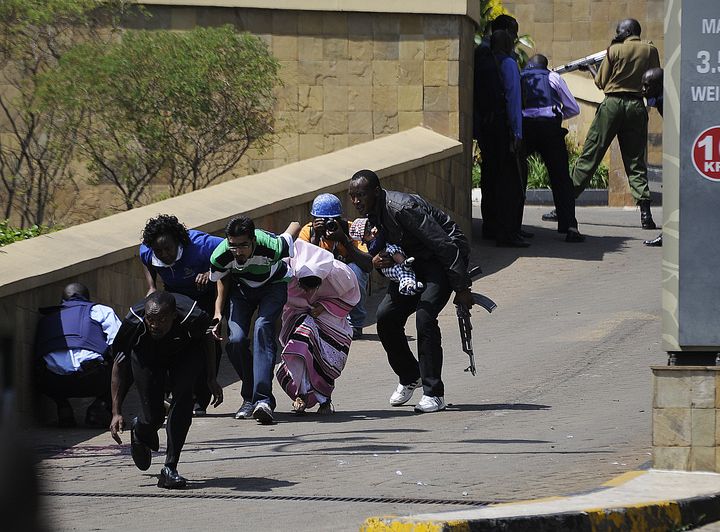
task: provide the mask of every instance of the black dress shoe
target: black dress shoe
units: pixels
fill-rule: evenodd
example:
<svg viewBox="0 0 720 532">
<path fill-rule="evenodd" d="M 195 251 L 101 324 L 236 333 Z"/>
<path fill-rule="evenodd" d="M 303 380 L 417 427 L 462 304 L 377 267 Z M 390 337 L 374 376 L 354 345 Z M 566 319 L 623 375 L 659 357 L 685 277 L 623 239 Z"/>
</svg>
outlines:
<svg viewBox="0 0 720 532">
<path fill-rule="evenodd" d="M 662 232 L 659 236 L 654 239 L 643 241 L 644 245 L 651 247 L 662 247 Z"/>
<path fill-rule="evenodd" d="M 131 430 L 131 455 L 136 467 L 142 471 L 146 471 L 150 467 L 152 458 L 152 452 L 150 447 L 137 439 L 135 435 L 135 427 L 137 423 L 137 418 L 134 418 Z"/>
<path fill-rule="evenodd" d="M 557 214 L 555 209 L 553 209 L 553 210 L 549 212 L 542 215 L 541 218 L 544 221 L 552 221 L 556 222 L 558 219 Z"/>
<path fill-rule="evenodd" d="M 519 235 L 520 237 L 525 239 L 529 238 L 533 238 L 535 235 L 535 234 L 521 229 L 519 232 Z"/>
<path fill-rule="evenodd" d="M 187 486 L 187 480 L 178 473 L 176 469 L 169 466 L 164 466 L 161 471 L 157 486 L 161 488 L 170 489 L 181 489 Z"/>
<path fill-rule="evenodd" d="M 569 229 L 566 235 L 565 242 L 572 243 L 580 243 L 585 241 L 585 236 L 579 233 L 577 230 Z"/>
<path fill-rule="evenodd" d="M 498 239 L 496 242 L 496 246 L 499 247 L 526 248 L 529 247 L 530 243 L 525 241 L 518 237 L 506 239 Z"/>
</svg>

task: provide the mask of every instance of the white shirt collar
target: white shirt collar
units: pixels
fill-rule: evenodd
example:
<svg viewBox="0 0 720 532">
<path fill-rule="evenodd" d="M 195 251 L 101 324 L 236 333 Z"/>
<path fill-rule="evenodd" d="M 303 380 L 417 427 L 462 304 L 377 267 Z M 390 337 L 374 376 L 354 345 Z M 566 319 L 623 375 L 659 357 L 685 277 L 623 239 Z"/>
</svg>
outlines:
<svg viewBox="0 0 720 532">
<path fill-rule="evenodd" d="M 183 246 L 179 244 L 178 245 L 177 255 L 175 259 L 172 263 L 168 264 L 163 263 L 159 258 L 157 258 L 154 252 L 152 253 L 151 264 L 156 267 L 171 267 L 182 257 L 183 251 Z"/>
</svg>

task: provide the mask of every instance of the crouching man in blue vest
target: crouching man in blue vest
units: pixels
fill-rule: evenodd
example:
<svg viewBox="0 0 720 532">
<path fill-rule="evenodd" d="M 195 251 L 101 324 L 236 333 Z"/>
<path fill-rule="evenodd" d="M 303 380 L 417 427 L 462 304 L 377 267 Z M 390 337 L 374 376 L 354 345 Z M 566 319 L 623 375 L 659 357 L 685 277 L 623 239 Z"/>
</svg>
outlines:
<svg viewBox="0 0 720 532">
<path fill-rule="evenodd" d="M 72 427 L 76 424 L 73 411 L 67 398 L 84 397 L 95 397 L 95 401 L 87 409 L 85 423 L 91 426 L 107 426 L 110 420 L 110 390 L 111 358 L 110 347 L 120 327 L 120 320 L 111 308 L 91 301 L 88 288 L 80 283 L 70 283 L 64 289 L 60 305 L 39 309 L 42 316 L 37 327 L 35 349 L 37 360 L 37 381 L 40 391 L 54 400 L 57 404 L 58 424 L 62 427 Z"/>
<path fill-rule="evenodd" d="M 559 74 L 548 70 L 548 59 L 543 55 L 538 54 L 532 57 L 521 74 L 521 81 L 523 97 L 523 133 L 525 144 L 526 156 L 536 152 L 541 156 L 548 170 L 556 211 L 542 217 L 547 221 L 558 221 L 558 232 L 566 234 L 566 242 L 578 243 L 584 241 L 584 236 L 579 233 L 577 221 L 575 217 L 575 199 L 573 187 L 569 172 L 568 154 L 565 140 L 568 130 L 562 127 L 562 121 L 579 114 L 579 107 L 564 81 Z"/>
<path fill-rule="evenodd" d="M 202 365 L 206 364 L 209 389 L 214 397 L 212 403 L 216 408 L 222 401 L 223 393 L 215 378 L 215 355 L 208 350 L 207 335 L 212 324 L 209 315 L 201 309 L 195 301 L 185 296 L 164 291 L 155 291 L 143 301 L 134 305 L 124 320 L 114 343 L 115 359 L 112 372 L 112 420 L 110 424 L 111 435 L 117 443 L 122 444 L 119 434 L 124 428 L 122 405 L 133 378 L 140 397 L 140 415 L 134 419 L 131 428 L 131 455 L 136 466 L 144 472 L 151 466 L 152 450 L 159 450 L 158 430 L 162 427 L 165 417 L 164 396 L 167 380 L 172 397 L 166 423 L 167 445 L 165 464 L 161 471 L 158 487 L 172 489 L 185 487 L 187 481 L 177 472 L 177 464 L 192 421 L 193 405 L 193 386 Z"/>
</svg>

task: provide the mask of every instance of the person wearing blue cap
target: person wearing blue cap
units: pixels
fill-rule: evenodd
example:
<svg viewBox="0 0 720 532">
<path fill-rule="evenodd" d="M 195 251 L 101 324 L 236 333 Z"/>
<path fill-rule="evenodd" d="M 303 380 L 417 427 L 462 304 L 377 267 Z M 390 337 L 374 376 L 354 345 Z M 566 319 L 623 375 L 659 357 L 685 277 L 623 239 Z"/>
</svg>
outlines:
<svg viewBox="0 0 720 532">
<path fill-rule="evenodd" d="M 350 228 L 352 221 L 343 218 L 342 205 L 338 197 L 328 193 L 319 194 L 314 200 L 311 209 L 312 220 L 303 227 L 298 238 L 323 248 L 333 253 L 335 259 L 339 260 L 348 265 L 357 278 L 361 295 L 360 300 L 349 314 L 348 319 L 353 329 L 353 339 L 356 340 L 362 337 L 362 331 L 367 314 L 365 304 L 369 274 L 372 269 L 372 257 L 367 251 L 365 244 L 350 237 Z"/>
</svg>

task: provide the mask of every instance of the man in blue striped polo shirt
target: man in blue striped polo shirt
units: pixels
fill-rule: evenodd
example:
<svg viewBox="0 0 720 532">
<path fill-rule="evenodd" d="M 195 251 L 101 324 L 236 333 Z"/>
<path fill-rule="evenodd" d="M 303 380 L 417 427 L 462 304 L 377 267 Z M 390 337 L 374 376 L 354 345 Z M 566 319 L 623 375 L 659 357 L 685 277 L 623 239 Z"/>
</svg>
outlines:
<svg viewBox="0 0 720 532">
<path fill-rule="evenodd" d="M 211 280 L 217 282 L 217 297 L 215 305 L 215 318 L 218 322 L 213 329 L 214 338 L 220 339 L 220 324 L 229 298 L 229 308 L 226 314 L 229 331 L 227 350 L 228 357 L 242 381 L 241 392 L 243 402 L 235 415 L 236 419 L 254 418 L 263 424 L 271 424 L 276 403 L 272 391 L 272 383 L 276 349 L 276 322 L 287 299 L 287 283 L 293 274 L 282 259 L 293 255 L 294 241 L 302 228 L 298 222 L 292 222 L 283 234 L 278 236 L 255 227 L 254 222 L 249 217 L 241 216 L 231 220 L 226 227 L 226 237 L 211 255 Z M 251 354 L 249 341 L 251 317 L 258 310 L 253 333 L 253 348 Z"/>
</svg>

